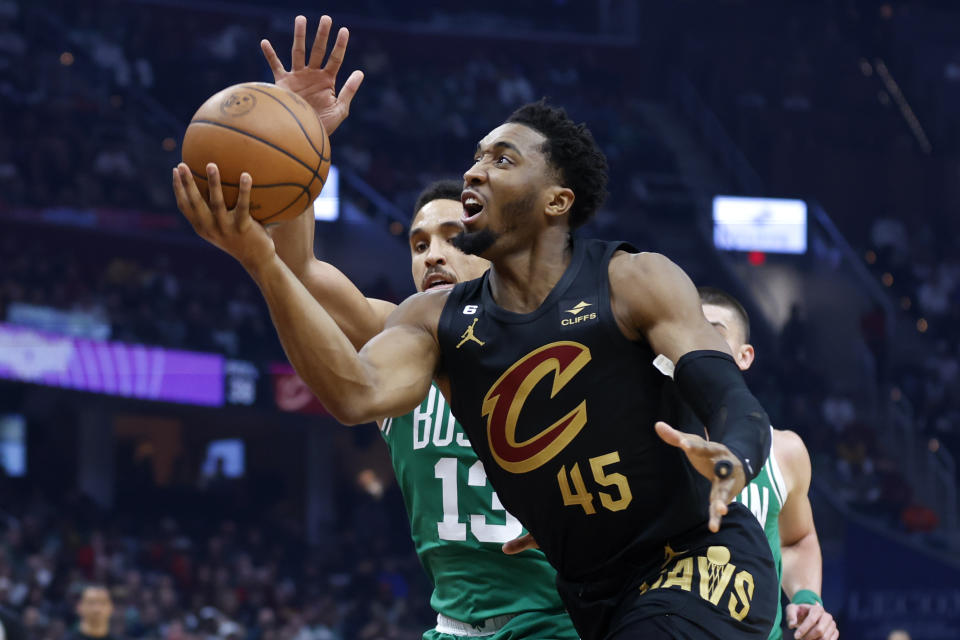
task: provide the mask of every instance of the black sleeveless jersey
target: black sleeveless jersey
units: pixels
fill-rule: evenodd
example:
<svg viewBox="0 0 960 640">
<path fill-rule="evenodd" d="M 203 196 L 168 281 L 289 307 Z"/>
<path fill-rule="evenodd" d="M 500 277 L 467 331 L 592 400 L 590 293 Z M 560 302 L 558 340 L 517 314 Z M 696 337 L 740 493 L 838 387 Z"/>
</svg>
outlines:
<svg viewBox="0 0 960 640">
<path fill-rule="evenodd" d="M 476 280 L 458 284 L 451 292 L 438 322 L 443 371 L 450 379 L 452 411 L 464 427 L 503 506 L 525 525 L 560 574 L 569 580 L 601 575 L 617 566 L 647 562 L 649 553 L 662 554 L 666 540 L 706 522 L 709 485 L 687 462 L 681 451 L 662 442 L 653 428 L 657 419 L 674 415 L 676 398 L 665 384 L 668 380 L 653 365 L 654 354 L 646 341 L 630 342 L 621 332 L 611 310 L 608 265 L 615 250 L 635 251 L 628 244 L 576 239 L 569 267 L 540 307 L 527 315 L 502 310 L 493 300 L 487 274 Z"/>
</svg>

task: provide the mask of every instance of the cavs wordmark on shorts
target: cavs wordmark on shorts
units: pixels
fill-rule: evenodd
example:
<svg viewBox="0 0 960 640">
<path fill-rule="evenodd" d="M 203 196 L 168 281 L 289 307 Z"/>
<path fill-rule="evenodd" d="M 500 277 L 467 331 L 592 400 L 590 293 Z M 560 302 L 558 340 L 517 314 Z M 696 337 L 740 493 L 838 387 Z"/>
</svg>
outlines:
<svg viewBox="0 0 960 640">
<path fill-rule="evenodd" d="M 643 583 L 638 587 L 641 594 L 658 589 L 678 589 L 697 594 L 702 599 L 727 610 L 734 619 L 741 621 L 745 619 L 750 610 L 756 583 L 751 572 L 745 569 L 740 569 L 732 563 L 729 549 L 725 546 L 709 546 L 702 555 L 689 555 L 684 551 L 674 550 L 668 545 L 664 549 L 665 558 L 664 565 L 655 581 L 651 584 Z"/>
</svg>

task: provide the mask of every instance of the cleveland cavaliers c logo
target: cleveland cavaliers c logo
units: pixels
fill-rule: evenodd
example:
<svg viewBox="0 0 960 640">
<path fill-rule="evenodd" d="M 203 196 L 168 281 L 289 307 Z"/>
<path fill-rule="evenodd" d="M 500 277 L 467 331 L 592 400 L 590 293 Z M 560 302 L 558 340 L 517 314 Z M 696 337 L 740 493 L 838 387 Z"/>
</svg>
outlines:
<svg viewBox="0 0 960 640">
<path fill-rule="evenodd" d="M 569 341 L 558 341 L 536 349 L 517 361 L 495 382 L 484 398 L 482 406 L 482 415 L 487 417 L 487 431 L 490 450 L 497 463 L 504 469 L 512 473 L 524 473 L 536 469 L 554 457 L 574 439 L 587 422 L 586 400 L 557 421 L 523 442 L 516 442 L 516 430 L 520 413 L 530 393 L 537 383 L 552 373 L 553 377 L 550 398 L 554 397 L 592 359 L 589 349 L 580 343 Z"/>
</svg>

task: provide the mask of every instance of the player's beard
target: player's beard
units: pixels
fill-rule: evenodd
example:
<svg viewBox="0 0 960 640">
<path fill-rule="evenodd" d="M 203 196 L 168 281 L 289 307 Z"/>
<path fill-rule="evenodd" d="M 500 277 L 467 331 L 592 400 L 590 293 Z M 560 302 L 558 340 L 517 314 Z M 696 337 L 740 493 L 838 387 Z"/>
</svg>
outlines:
<svg viewBox="0 0 960 640">
<path fill-rule="evenodd" d="M 492 246 L 501 235 L 487 228 L 473 232 L 469 232 L 465 231 L 458 234 L 451 239 L 453 246 L 468 255 L 480 255 Z"/>
<path fill-rule="evenodd" d="M 493 231 L 489 227 L 480 230 L 472 232 L 465 231 L 458 234 L 451 239 L 451 243 L 464 254 L 481 256 L 505 233 Z M 537 192 L 532 188 L 525 194 L 504 204 L 501 211 L 501 217 L 504 222 L 506 231 L 511 231 L 519 227 L 518 221 L 524 216 L 530 215 L 537 200 Z"/>
</svg>

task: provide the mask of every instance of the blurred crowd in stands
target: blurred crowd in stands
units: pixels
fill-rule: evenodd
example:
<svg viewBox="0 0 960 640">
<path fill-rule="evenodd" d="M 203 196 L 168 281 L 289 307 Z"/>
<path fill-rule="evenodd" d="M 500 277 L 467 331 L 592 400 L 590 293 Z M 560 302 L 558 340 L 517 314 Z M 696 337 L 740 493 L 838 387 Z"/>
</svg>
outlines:
<svg viewBox="0 0 960 640">
<path fill-rule="evenodd" d="M 891 4 L 890 15 L 853 1 L 796 6 L 784 20 L 781 5 L 748 12 L 729 2 L 685 17 L 682 34 L 663 29 L 664 55 L 683 68 L 774 195 L 817 195 L 890 296 L 899 330 L 880 307 L 862 317 L 862 337 L 876 361 L 877 383 L 894 404 L 907 407 L 914 428 L 960 453 L 960 268 L 956 216 L 934 215 L 927 203 L 950 203 L 958 192 L 935 156 L 954 125 L 944 116 L 932 130 L 935 154 L 918 158 L 918 142 L 878 77 L 877 55 L 906 77 L 928 57 L 904 60 L 891 33 L 924 28 L 922 15 Z M 76 500 L 69 508 L 27 498 L 4 507 L 0 553 L 0 602 L 15 605 L 38 640 L 60 640 L 74 621 L 73 605 L 85 583 L 107 583 L 115 606 L 114 635 L 167 640 L 322 640 L 354 638 L 415 638 L 430 625 L 425 579 L 409 549 L 376 537 L 362 520 L 379 509 L 364 497 L 365 517 L 348 517 L 334 549 L 308 550 L 297 532 L 268 530 L 260 523 L 224 521 L 207 530 L 188 518 L 154 513 L 138 523 L 99 513 Z M 258 12 L 176 11 L 144 3 L 129 11 L 117 0 L 89 3 L 0 1 L 0 212 L 23 208 L 100 208 L 158 212 L 178 220 L 168 182 L 184 125 L 205 97 L 234 82 L 271 79 L 255 43 L 267 35 L 286 62 L 292 20 L 275 21 Z M 611 197 L 598 226 L 655 236 L 659 221 L 651 217 L 649 176 L 678 172 L 677 160 L 648 122 L 645 103 L 668 83 L 637 86 L 636 76 L 665 80 L 658 61 L 621 46 L 526 46 L 510 38 L 469 41 L 455 35 L 353 29 L 345 71 L 360 67 L 367 75 L 347 122 L 333 139 L 334 161 L 360 177 L 406 212 L 423 183 L 462 172 L 479 135 L 523 102 L 550 95 L 591 127 L 611 161 Z M 9 319 L 14 304 L 80 311 L 109 325 L 111 339 L 225 353 L 260 363 L 283 358 L 265 307 L 240 267 L 209 266 L 206 247 L 166 247 L 25 226 L 0 238 L 0 319 Z M 836 479 L 840 498 L 903 532 L 935 531 L 938 517 L 915 496 L 898 462 L 882 450 L 869 415 L 809 360 L 807 343 L 817 321 L 796 311 L 748 379 L 777 425 L 798 431 L 811 451 L 815 472 Z M 934 105 L 938 95 L 960 97 L 960 52 L 936 49 L 936 73 L 923 75 L 923 105 Z M 932 184 L 938 175 L 937 191 L 924 201 L 917 195 Z"/>
<path fill-rule="evenodd" d="M 286 62 L 292 27 L 255 15 L 195 11 L 185 14 L 147 5 L 126 11 L 119 3 L 52 3 L 45 9 L 3 0 L 0 16 L 0 91 L 5 96 L 3 121 L 16 123 L 0 146 L 0 179 L 19 186 L 0 195 L 8 204 L 174 210 L 167 170 L 179 159 L 178 142 L 184 125 L 207 96 L 232 83 L 273 79 L 256 45 L 260 37 L 269 36 Z M 628 74 L 645 62 L 616 47 L 582 50 L 541 45 L 532 48 L 514 40 L 490 40 L 480 49 L 464 49 L 457 35 L 436 34 L 430 39 L 402 32 L 355 29 L 345 67 L 363 69 L 367 76 L 348 121 L 334 141 L 334 159 L 407 210 L 423 183 L 465 171 L 479 134 L 507 116 L 517 105 L 546 96 L 558 99 L 578 118 L 588 122 L 610 158 L 614 181 L 631 187 L 612 191 L 613 202 L 623 208 L 633 190 L 643 194 L 644 186 L 631 176 L 641 170 L 669 171 L 674 161 L 646 131 L 638 104 L 626 95 L 637 91 Z M 27 47 L 22 34 L 39 30 L 47 35 Z M 428 63 L 435 74 L 428 77 L 419 70 Z M 182 82 L 185 71 L 195 74 L 190 83 Z"/>
<path fill-rule="evenodd" d="M 52 503 L 33 494 L 18 496 L 7 493 L 0 516 L 0 603 L 18 612 L 31 640 L 82 640 L 77 607 L 86 586 L 104 586 L 112 603 L 108 638 L 138 638 L 146 640 L 415 640 L 433 624 L 427 581 L 405 536 L 388 537 L 391 527 L 383 526 L 394 494 L 377 499 L 362 491 L 349 495 L 349 487 L 341 489 L 343 503 L 351 506 L 339 516 L 336 533 L 320 547 L 308 547 L 295 523 L 238 512 L 240 519 L 210 518 L 209 503 L 165 513 L 149 506 L 108 513 L 75 495 Z"/>
<path fill-rule="evenodd" d="M 208 264 L 215 261 L 194 260 L 196 253 L 172 247 L 172 254 L 160 248 L 150 252 L 147 245 L 139 245 L 129 252 L 113 237 L 103 237 L 87 232 L 83 242 L 76 243 L 76 235 L 52 228 L 39 229 L 27 227 L 0 239 L 0 248 L 5 258 L 0 264 L 0 311 L 7 320 L 26 305 L 71 311 L 108 325 L 110 339 L 126 342 L 153 344 L 176 348 L 215 352 L 262 361 L 282 359 L 283 355 L 265 307 L 254 286 L 242 273 L 210 271 Z"/>
</svg>

